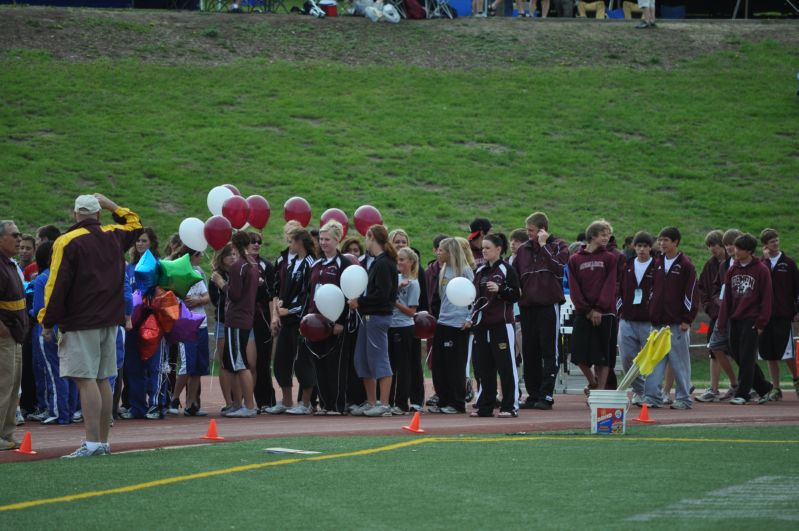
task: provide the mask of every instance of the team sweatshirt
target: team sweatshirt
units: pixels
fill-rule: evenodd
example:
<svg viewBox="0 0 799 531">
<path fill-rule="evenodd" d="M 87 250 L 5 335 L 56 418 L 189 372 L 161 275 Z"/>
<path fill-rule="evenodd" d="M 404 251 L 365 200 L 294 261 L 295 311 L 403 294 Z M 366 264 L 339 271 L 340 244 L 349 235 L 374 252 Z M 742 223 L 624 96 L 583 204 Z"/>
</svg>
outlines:
<svg viewBox="0 0 799 531">
<path fill-rule="evenodd" d="M 650 322 L 649 307 L 651 299 L 656 261 L 653 257 L 644 272 L 640 284 L 637 279 L 635 267 L 638 258 L 634 256 L 628 259 L 623 259 L 622 277 L 621 277 L 619 294 L 617 302 L 617 310 L 623 320 L 637 322 Z M 635 293 L 637 289 L 641 289 L 641 301 L 635 305 Z"/>
<path fill-rule="evenodd" d="M 519 299 L 520 295 L 518 279 L 515 270 L 503 260 L 498 260 L 492 264 L 486 263 L 478 268 L 475 273 L 474 283 L 477 291 L 477 297 L 474 307 L 476 313 L 472 319 L 478 327 L 486 328 L 503 324 L 512 324 L 514 320 L 513 306 Z M 499 292 L 489 292 L 487 288 L 487 282 L 495 282 L 499 287 Z"/>
<path fill-rule="evenodd" d="M 617 256 L 603 247 L 601 247 L 590 253 L 584 248 L 570 257 L 568 264 L 568 270 L 570 297 L 577 313 L 584 315 L 588 314 L 592 309 L 604 314 L 615 314 L 617 298 L 617 281 L 618 261 Z"/>
<path fill-rule="evenodd" d="M 543 247 L 536 239 L 529 240 L 523 245 L 518 248 L 516 257 L 513 262 L 521 287 L 521 297 L 519 303 L 522 307 L 551 305 L 564 303 L 563 284 L 564 267 L 569 260 L 568 246 L 565 241 L 550 235 Z"/>
<path fill-rule="evenodd" d="M 713 256 L 711 256 L 704 265 L 697 284 L 697 295 L 704 311 L 709 316 L 711 320 L 717 319 L 720 307 L 717 293 L 716 292 L 716 284 L 721 264 L 725 261 L 720 261 Z"/>
<path fill-rule="evenodd" d="M 395 261 L 384 253 L 374 258 L 368 269 L 368 281 L 366 291 L 358 300 L 359 310 L 362 315 L 392 315 L 398 291 L 398 273 Z"/>
<path fill-rule="evenodd" d="M 763 262 L 766 266 L 770 268 L 773 291 L 773 296 L 772 317 L 777 317 L 791 319 L 799 312 L 799 271 L 794 260 L 782 253 L 777 261 L 776 265 L 772 268 L 770 260 L 767 257 Z"/>
<path fill-rule="evenodd" d="M 698 305 L 695 304 L 696 276 L 695 268 L 689 258 L 680 252 L 676 257 L 668 272 L 665 271 L 665 255 L 658 257 L 654 275 L 653 294 L 650 306 L 650 315 L 651 321 L 655 326 L 676 325 L 683 323 L 692 323 L 698 312 Z"/>
<path fill-rule="evenodd" d="M 756 329 L 764 329 L 771 317 L 773 297 L 771 275 L 768 266 L 755 257 L 746 265 L 735 262 L 727 272 L 724 285 L 724 294 L 718 321 L 719 328 L 723 330 L 729 320 L 754 320 Z"/>
<path fill-rule="evenodd" d="M 226 296 L 225 325 L 230 328 L 241 329 L 253 329 L 256 296 L 258 285 L 259 271 L 257 265 L 251 263 L 245 258 L 240 258 L 229 268 L 229 280 L 224 289 Z"/>
</svg>

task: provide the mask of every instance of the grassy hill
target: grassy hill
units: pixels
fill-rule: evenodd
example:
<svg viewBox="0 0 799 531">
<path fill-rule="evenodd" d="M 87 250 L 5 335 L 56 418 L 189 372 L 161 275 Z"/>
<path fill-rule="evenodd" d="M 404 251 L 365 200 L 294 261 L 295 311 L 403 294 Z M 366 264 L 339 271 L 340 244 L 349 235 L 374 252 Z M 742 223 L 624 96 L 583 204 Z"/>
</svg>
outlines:
<svg viewBox="0 0 799 531">
<path fill-rule="evenodd" d="M 271 255 L 281 247 L 282 203 L 297 194 L 311 202 L 315 222 L 326 208 L 339 207 L 350 215 L 364 202 L 379 207 L 389 228 L 404 227 L 424 252 L 435 234 L 465 235 L 472 217 L 486 215 L 499 230 L 520 227 L 530 211 L 544 210 L 551 216 L 553 232 L 571 239 L 596 217 L 610 219 L 619 236 L 675 224 L 683 230 L 685 249 L 700 263 L 706 256 L 701 242 L 707 229 L 734 226 L 755 233 L 767 225 L 779 229 L 787 252 L 799 254 L 796 196 L 799 189 L 799 98 L 795 97 L 799 31 L 795 23 L 664 23 L 658 31 L 636 32 L 626 23 L 490 20 L 424 21 L 391 26 L 350 18 L 322 20 L 291 16 L 1 8 L 0 17 L 0 147 L 0 218 L 14 218 L 25 231 L 52 221 L 66 227 L 75 194 L 97 190 L 134 209 L 165 238 L 187 216 L 207 217 L 206 194 L 215 185 L 232 182 L 246 194 L 260 193 L 271 202 L 273 213 L 264 235 Z"/>
</svg>

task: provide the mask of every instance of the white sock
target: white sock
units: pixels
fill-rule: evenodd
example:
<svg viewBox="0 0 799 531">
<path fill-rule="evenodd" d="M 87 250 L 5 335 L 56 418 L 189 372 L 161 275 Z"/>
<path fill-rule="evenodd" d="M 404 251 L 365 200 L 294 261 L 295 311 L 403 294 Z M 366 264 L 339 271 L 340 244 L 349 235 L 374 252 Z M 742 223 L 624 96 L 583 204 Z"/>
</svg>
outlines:
<svg viewBox="0 0 799 531">
<path fill-rule="evenodd" d="M 85 444 L 88 450 L 92 451 L 92 452 L 97 450 L 101 445 L 102 444 L 98 442 L 94 442 L 86 441 Z"/>
</svg>

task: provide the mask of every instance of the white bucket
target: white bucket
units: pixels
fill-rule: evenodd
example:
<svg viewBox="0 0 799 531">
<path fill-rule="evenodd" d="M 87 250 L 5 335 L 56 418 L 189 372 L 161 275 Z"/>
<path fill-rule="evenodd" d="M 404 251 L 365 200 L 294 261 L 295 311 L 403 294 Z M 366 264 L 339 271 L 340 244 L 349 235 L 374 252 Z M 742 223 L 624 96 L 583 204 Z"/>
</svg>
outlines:
<svg viewBox="0 0 799 531">
<path fill-rule="evenodd" d="M 626 429 L 626 421 L 627 411 L 630 404 L 628 391 L 606 390 L 592 390 L 588 398 L 588 403 L 591 409 L 591 434 L 624 434 Z"/>
</svg>

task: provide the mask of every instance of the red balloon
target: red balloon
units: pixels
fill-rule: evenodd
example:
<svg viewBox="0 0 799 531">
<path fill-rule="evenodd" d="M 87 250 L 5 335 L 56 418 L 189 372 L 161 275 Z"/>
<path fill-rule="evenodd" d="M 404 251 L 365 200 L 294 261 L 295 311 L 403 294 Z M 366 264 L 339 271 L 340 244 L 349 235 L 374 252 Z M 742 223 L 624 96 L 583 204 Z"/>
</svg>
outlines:
<svg viewBox="0 0 799 531">
<path fill-rule="evenodd" d="M 370 205 L 364 205 L 355 210 L 354 219 L 355 227 L 361 235 L 365 236 L 369 228 L 374 225 L 383 225 L 383 220 L 381 214 L 376 208 Z"/>
<path fill-rule="evenodd" d="M 241 194 L 239 190 L 235 185 L 229 184 L 222 185 L 227 188 L 236 196 L 241 196 Z"/>
<path fill-rule="evenodd" d="M 301 335 L 310 341 L 315 342 L 320 342 L 325 340 L 331 336 L 333 329 L 333 324 L 323 316 L 317 313 L 311 313 L 302 318 L 300 325 L 300 331 Z"/>
<path fill-rule="evenodd" d="M 287 200 L 284 206 L 284 217 L 285 221 L 297 220 L 304 228 L 308 225 L 311 219 L 311 208 L 309 203 L 304 198 L 295 196 Z"/>
<path fill-rule="evenodd" d="M 236 229 L 241 229 L 247 223 L 249 216 L 249 208 L 247 200 L 240 196 L 234 195 L 223 202 L 222 211 L 222 215 L 229 220 L 232 227 Z"/>
<path fill-rule="evenodd" d="M 271 212 L 270 206 L 267 200 L 263 197 L 259 195 L 251 195 L 246 200 L 249 207 L 249 216 L 248 221 L 250 225 L 257 229 L 261 230 L 267 225 Z"/>
<path fill-rule="evenodd" d="M 360 264 L 359 258 L 350 253 L 343 253 L 345 254 L 341 255 L 351 262 L 352 265 L 356 265 Z"/>
<path fill-rule="evenodd" d="M 226 218 L 222 216 L 212 216 L 205 222 L 204 231 L 204 235 L 210 246 L 216 250 L 220 250 L 230 241 L 232 234 L 232 227 L 230 221 Z"/>
<path fill-rule="evenodd" d="M 338 222 L 342 225 L 343 229 L 341 239 L 345 238 L 348 231 L 348 219 L 346 214 L 341 210 L 337 208 L 330 208 L 325 211 L 322 215 L 320 219 L 320 227 L 325 225 L 329 221 L 334 220 Z"/>
<path fill-rule="evenodd" d="M 435 331 L 437 322 L 434 316 L 426 312 L 419 312 L 414 317 L 414 333 L 416 338 L 429 340 L 429 339 L 433 338 Z"/>
<path fill-rule="evenodd" d="M 158 349 L 161 339 L 163 333 L 159 325 L 155 315 L 152 314 L 145 319 L 139 330 L 139 335 L 138 342 L 140 358 L 143 362 L 149 360 L 155 353 Z"/>
</svg>

